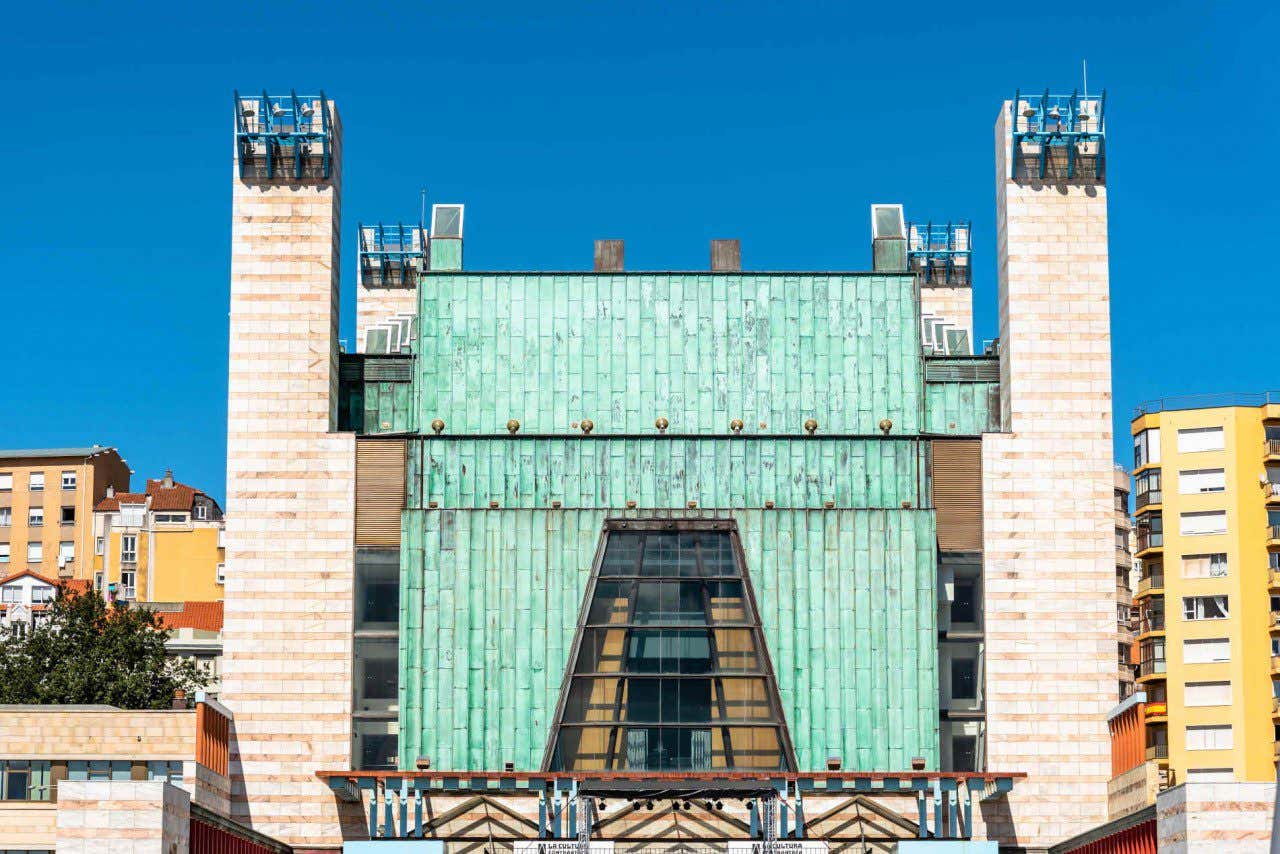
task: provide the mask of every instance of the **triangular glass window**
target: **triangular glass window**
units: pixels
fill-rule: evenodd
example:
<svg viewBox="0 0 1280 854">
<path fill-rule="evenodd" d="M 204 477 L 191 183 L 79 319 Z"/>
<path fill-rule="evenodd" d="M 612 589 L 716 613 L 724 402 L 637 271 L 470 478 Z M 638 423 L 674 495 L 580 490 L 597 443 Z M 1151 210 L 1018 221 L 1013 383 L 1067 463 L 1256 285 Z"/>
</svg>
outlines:
<svg viewBox="0 0 1280 854">
<path fill-rule="evenodd" d="M 588 586 L 544 765 L 549 770 L 580 771 L 594 770 L 631 771 L 794 770 L 795 762 L 737 533 L 732 522 L 705 520 L 609 520 Z"/>
</svg>

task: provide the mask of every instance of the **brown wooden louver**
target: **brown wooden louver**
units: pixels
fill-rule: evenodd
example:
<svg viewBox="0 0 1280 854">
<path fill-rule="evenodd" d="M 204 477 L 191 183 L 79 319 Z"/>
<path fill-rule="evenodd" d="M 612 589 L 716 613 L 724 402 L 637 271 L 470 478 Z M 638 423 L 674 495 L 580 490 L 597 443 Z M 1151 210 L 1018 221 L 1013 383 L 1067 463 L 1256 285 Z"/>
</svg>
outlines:
<svg viewBox="0 0 1280 854">
<path fill-rule="evenodd" d="M 982 547 L 982 493 L 981 442 L 972 440 L 933 440 L 932 445 L 932 496 L 936 513 L 938 546 L 941 551 L 980 551 Z"/>
<path fill-rule="evenodd" d="M 384 440 L 358 439 L 356 450 L 356 495 L 355 538 L 357 546 L 399 546 L 401 534 L 401 515 L 405 501 L 406 442 L 402 440 Z"/>
</svg>

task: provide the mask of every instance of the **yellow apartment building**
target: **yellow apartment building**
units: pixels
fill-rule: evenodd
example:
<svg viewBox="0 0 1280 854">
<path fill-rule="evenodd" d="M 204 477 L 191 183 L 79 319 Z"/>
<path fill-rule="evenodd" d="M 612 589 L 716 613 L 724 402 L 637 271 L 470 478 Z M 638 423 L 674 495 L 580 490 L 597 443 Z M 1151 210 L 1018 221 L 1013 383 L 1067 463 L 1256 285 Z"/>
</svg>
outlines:
<svg viewBox="0 0 1280 854">
<path fill-rule="evenodd" d="M 145 493 L 111 492 L 99 501 L 94 510 L 94 586 L 112 598 L 143 602 L 209 602 L 223 599 L 223 513 L 216 501 L 199 489 L 175 481 L 170 470 L 161 479 L 148 479 Z"/>
<path fill-rule="evenodd" d="M 91 577 L 93 538 L 93 509 L 109 490 L 129 490 L 131 471 L 116 449 L 96 445 L 91 447 L 8 450 L 0 450 L 0 578 L 26 571 L 61 580 Z"/>
<path fill-rule="evenodd" d="M 1141 570 L 1137 592 L 1140 689 L 1145 692 L 1146 755 L 1159 764 L 1164 786 L 1187 782 L 1274 781 L 1280 708 L 1275 680 L 1280 676 L 1280 412 L 1280 395 L 1272 394 L 1203 399 L 1171 399 L 1143 405 L 1132 423 L 1135 451 L 1134 487 L 1136 548 Z"/>
</svg>

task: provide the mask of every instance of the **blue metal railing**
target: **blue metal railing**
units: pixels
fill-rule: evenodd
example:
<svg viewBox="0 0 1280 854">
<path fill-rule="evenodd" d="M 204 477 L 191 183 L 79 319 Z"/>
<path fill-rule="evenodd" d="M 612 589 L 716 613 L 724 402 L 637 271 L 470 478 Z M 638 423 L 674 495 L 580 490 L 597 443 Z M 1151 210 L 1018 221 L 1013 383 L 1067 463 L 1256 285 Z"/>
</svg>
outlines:
<svg viewBox="0 0 1280 854">
<path fill-rule="evenodd" d="M 929 281 L 942 280 L 947 283 L 966 284 L 970 282 L 972 226 L 970 221 L 939 223 L 930 222 L 925 223 L 911 222 L 906 223 L 908 264 L 913 269 L 921 270 Z"/>
<path fill-rule="evenodd" d="M 428 246 L 427 233 L 423 225 L 406 225 L 399 223 L 389 225 L 379 224 L 368 226 L 358 224 L 358 267 L 362 277 L 368 276 L 384 284 L 396 283 L 403 284 L 413 283 L 412 276 L 425 270 Z"/>
<path fill-rule="evenodd" d="M 1049 149 L 1056 148 L 1063 150 L 1066 156 L 1066 178 L 1075 178 L 1079 161 L 1078 143 L 1096 143 L 1094 177 L 1102 181 L 1105 159 L 1105 90 L 1096 96 L 1082 95 L 1077 90 L 1069 94 L 1054 94 L 1046 89 L 1042 94 L 1030 95 L 1017 88 L 1013 102 L 1012 134 L 1014 146 L 1010 177 L 1018 178 L 1017 169 L 1022 159 L 1021 142 L 1039 143 L 1038 178 L 1045 179 Z"/>
<path fill-rule="evenodd" d="M 294 90 L 287 95 L 268 95 L 265 91 L 260 95 L 241 97 L 237 90 L 234 94 L 238 162 L 241 178 L 247 177 L 249 165 L 261 162 L 263 168 L 261 177 L 276 178 L 277 168 L 287 168 L 289 161 L 293 162 L 293 178 L 303 179 L 309 161 L 314 158 L 319 164 L 323 178 L 329 178 L 331 171 L 331 133 L 329 125 L 329 102 L 324 94 L 299 96 Z"/>
</svg>

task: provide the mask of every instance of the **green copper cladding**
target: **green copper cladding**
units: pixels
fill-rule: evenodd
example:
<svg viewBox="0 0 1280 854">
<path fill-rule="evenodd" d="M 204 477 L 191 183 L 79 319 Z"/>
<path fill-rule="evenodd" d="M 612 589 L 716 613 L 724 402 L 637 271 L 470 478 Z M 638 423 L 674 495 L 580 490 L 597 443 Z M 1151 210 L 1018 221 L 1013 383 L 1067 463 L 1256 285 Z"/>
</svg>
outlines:
<svg viewBox="0 0 1280 854">
<path fill-rule="evenodd" d="M 916 755 L 938 767 L 938 719 L 935 522 L 930 500 L 918 295 L 912 276 L 891 274 L 432 274 L 422 277 L 412 419 L 421 435 L 409 443 L 408 501 L 403 517 L 401 589 L 400 763 L 409 768 L 422 756 L 442 770 L 538 769 L 543 757 L 586 586 L 606 518 L 722 518 L 737 523 L 800 770 L 819 771 L 833 754 L 850 770 L 904 769 Z M 437 417 L 447 425 L 441 436 L 422 435 Z M 574 426 L 584 418 L 595 422 L 589 437 Z M 729 434 L 733 418 L 745 422 L 742 435 Z M 816 435 L 805 436 L 804 421 L 817 420 Z M 506 432 L 509 418 L 521 422 L 516 435 Z M 668 418 L 664 434 L 653 423 Z"/>
<path fill-rule="evenodd" d="M 424 755 L 440 770 L 492 770 L 512 761 L 518 770 L 537 770 L 543 756 L 584 593 L 606 516 L 623 516 L 625 511 L 562 509 L 413 510 L 406 512 L 402 567 L 400 759 L 405 768 Z M 738 525 L 800 770 L 821 770 L 829 756 L 840 755 L 849 770 L 903 769 L 918 755 L 936 769 L 938 756 L 935 533 L 932 511 L 895 509 L 771 510 L 702 513 L 700 518 L 733 518 Z"/>
<path fill-rule="evenodd" d="M 654 419 L 666 417 L 670 433 L 726 434 L 731 419 L 743 419 L 745 433 L 803 435 L 804 420 L 814 418 L 823 434 L 873 434 L 883 418 L 893 421 L 895 432 L 911 435 L 921 431 L 922 371 L 918 300 L 913 276 L 876 274 L 459 274 L 424 275 L 420 288 L 421 315 L 417 365 L 418 425 L 441 417 L 454 434 L 499 434 L 509 419 L 520 420 L 522 432 L 564 434 L 583 418 L 593 420 L 597 433 L 655 434 Z"/>
</svg>

